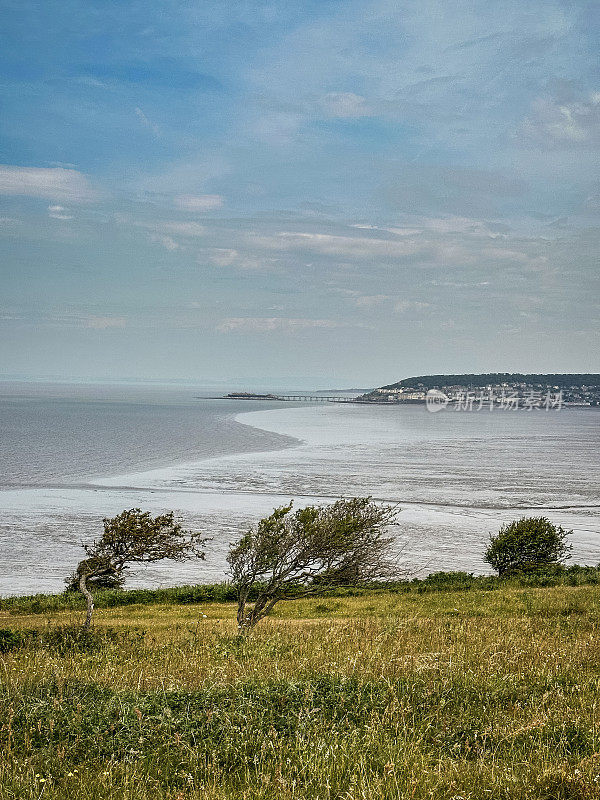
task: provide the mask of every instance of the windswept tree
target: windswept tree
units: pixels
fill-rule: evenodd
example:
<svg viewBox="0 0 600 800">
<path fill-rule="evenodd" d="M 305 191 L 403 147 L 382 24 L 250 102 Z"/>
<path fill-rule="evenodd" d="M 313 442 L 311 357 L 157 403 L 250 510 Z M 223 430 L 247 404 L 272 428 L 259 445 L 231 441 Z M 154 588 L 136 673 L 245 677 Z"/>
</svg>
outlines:
<svg viewBox="0 0 600 800">
<path fill-rule="evenodd" d="M 137 507 L 110 518 L 103 519 L 104 531 L 102 537 L 90 545 L 83 545 L 87 557 L 79 563 L 74 573 L 66 581 L 69 589 L 78 589 L 86 599 L 87 609 L 83 630 L 89 629 L 94 608 L 92 588 L 121 588 L 125 579 L 125 572 L 131 564 L 153 563 L 166 559 L 181 561 L 194 557 L 204 559 L 204 553 L 201 549 L 206 540 L 185 529 L 175 519 L 172 511 L 152 518 L 149 512 L 143 512 Z"/>
<path fill-rule="evenodd" d="M 393 537 L 387 535 L 387 528 L 395 522 L 397 509 L 389 506 L 379 506 L 369 498 L 341 499 L 325 507 L 308 506 L 292 513 L 292 504 L 278 508 L 230 547 L 228 559 L 232 581 L 238 592 L 237 623 L 241 632 L 251 629 L 268 614 L 279 601 L 323 593 L 334 586 L 355 584 L 388 578 L 399 573 Z"/>
</svg>

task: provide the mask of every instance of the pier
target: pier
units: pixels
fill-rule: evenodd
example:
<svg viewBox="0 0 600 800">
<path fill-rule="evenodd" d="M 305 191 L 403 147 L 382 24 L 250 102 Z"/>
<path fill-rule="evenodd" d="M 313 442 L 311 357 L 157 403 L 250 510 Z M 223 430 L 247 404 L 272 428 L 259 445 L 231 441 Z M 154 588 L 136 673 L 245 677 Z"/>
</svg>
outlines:
<svg viewBox="0 0 600 800">
<path fill-rule="evenodd" d="M 238 393 L 229 393 L 223 399 L 246 400 L 281 401 L 286 402 L 321 402 L 344 403 L 350 403 L 355 402 L 356 397 L 346 397 L 339 395 L 327 395 L 317 394 L 313 395 L 303 394 L 257 394 L 242 392 Z"/>
<path fill-rule="evenodd" d="M 295 402 L 323 402 L 346 403 L 354 402 L 355 398 L 344 397 L 336 395 L 277 395 L 276 400 Z"/>
</svg>

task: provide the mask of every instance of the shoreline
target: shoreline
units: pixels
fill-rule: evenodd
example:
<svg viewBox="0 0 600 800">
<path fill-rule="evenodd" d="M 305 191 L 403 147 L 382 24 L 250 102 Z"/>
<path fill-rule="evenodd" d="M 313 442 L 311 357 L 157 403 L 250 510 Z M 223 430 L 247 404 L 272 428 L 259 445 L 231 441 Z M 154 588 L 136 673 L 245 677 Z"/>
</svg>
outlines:
<svg viewBox="0 0 600 800">
<path fill-rule="evenodd" d="M 5 519 L 21 524 L 33 519 L 30 533 L 16 537 L 14 548 L 16 559 L 0 577 L 0 596 L 60 592 L 64 577 L 81 556 L 80 541 L 96 535 L 99 520 L 128 507 L 142 506 L 154 514 L 173 507 L 193 530 L 205 530 L 213 538 L 205 561 L 200 565 L 167 563 L 130 572 L 127 583 L 128 588 L 146 588 L 223 581 L 226 569 L 225 559 L 228 543 L 238 538 L 247 526 L 293 498 L 299 505 L 323 502 L 326 497 L 229 492 L 149 490 L 142 492 L 113 490 L 106 493 L 91 487 L 85 490 L 58 490 L 30 493 L 16 493 L 18 497 L 6 498 Z M 516 517 L 543 514 L 559 525 L 568 517 L 575 529 L 573 560 L 585 567 L 599 562 L 600 542 L 599 532 L 588 524 L 598 520 L 593 508 L 587 516 L 586 509 L 556 510 L 531 507 L 491 509 L 487 508 L 449 507 L 402 502 L 398 522 L 398 537 L 406 544 L 403 555 L 411 570 L 420 576 L 435 571 L 462 571 L 485 574 L 489 569 L 482 559 L 485 537 Z M 56 534 L 45 535 L 52 519 L 56 520 Z M 40 580 L 39 563 L 45 564 L 44 579 Z M 457 547 L 457 525 L 460 530 L 461 547 Z M 41 526 L 42 538 L 31 538 Z M 71 509 L 66 517 L 64 508 Z"/>
<path fill-rule="evenodd" d="M 0 534 L 11 557 L 0 577 L 0 595 L 59 591 L 65 574 L 79 558 L 81 541 L 96 537 L 101 518 L 118 513 L 124 508 L 143 507 L 155 514 L 171 508 L 193 529 L 203 531 L 214 538 L 202 568 L 167 564 L 130 573 L 129 587 L 152 587 L 224 580 L 226 547 L 252 523 L 293 498 L 298 505 L 327 502 L 344 496 L 369 494 L 379 501 L 400 504 L 398 536 L 407 542 L 406 557 L 417 571 L 460 570 L 483 574 L 488 569 L 481 559 L 485 539 L 503 524 L 521 515 L 543 515 L 575 532 L 573 560 L 581 564 L 596 564 L 600 559 L 600 516 L 594 493 L 578 491 L 582 478 L 553 484 L 548 473 L 516 492 L 508 491 L 512 473 L 497 477 L 491 485 L 473 469 L 463 479 L 469 491 L 455 492 L 453 486 L 464 483 L 460 473 L 448 483 L 435 452 L 460 465 L 460 454 L 482 447 L 478 438 L 473 439 L 473 429 L 483 432 L 484 420 L 447 418 L 441 427 L 435 415 L 404 409 L 393 415 L 396 427 L 390 427 L 390 415 L 365 405 L 289 406 L 284 408 L 232 410 L 233 422 L 256 431 L 287 437 L 285 446 L 202 457 L 148 470 L 122 472 L 93 481 L 49 482 L 29 487 L 4 487 L 0 493 L 4 518 Z M 530 435 L 544 454 L 555 450 L 572 428 L 566 418 L 551 426 L 552 437 L 548 439 L 545 426 L 533 425 L 527 417 Z M 494 427 L 487 435 L 502 448 L 515 446 L 520 453 L 520 425 L 511 421 L 512 440 L 502 439 Z M 558 476 L 566 475 L 566 468 L 557 463 Z M 514 469 L 509 450 L 505 462 Z M 41 580 L 39 564 L 47 566 Z M 429 434 L 432 423 L 439 427 Z"/>
<path fill-rule="evenodd" d="M 237 424 L 258 432 L 270 434 L 289 442 L 283 442 L 277 447 L 270 447 L 263 449 L 239 449 L 234 452 L 228 452 L 192 459 L 170 463 L 148 469 L 134 470 L 104 477 L 100 476 L 96 482 L 88 481 L 77 484 L 83 488 L 115 488 L 147 490 L 156 490 L 156 486 L 134 487 L 127 483 L 115 483 L 115 481 L 132 476 L 154 475 L 154 480 L 166 479 L 165 474 L 172 472 L 189 470 L 212 461 L 233 460 L 239 458 L 265 455 L 293 449 L 303 445 L 304 441 L 290 434 L 281 433 L 242 421 L 239 418 L 255 414 L 283 410 L 285 409 L 258 409 L 251 411 L 234 411 L 227 415 L 229 419 Z M 161 489 L 167 490 L 167 487 L 160 486 Z"/>
<path fill-rule="evenodd" d="M 402 497 L 380 496 L 370 494 L 369 497 L 376 502 L 415 507 L 483 511 L 526 511 L 530 512 L 543 511 L 596 510 L 600 508 L 600 503 L 574 503 L 533 505 L 523 503 L 501 504 L 452 503 L 452 502 L 406 499 Z M 13 493 L 47 490 L 51 491 L 58 490 L 105 492 L 115 491 L 126 492 L 147 492 L 153 494 L 212 495 L 218 492 L 209 488 L 191 488 L 166 486 L 162 487 L 125 484 L 110 484 L 83 482 L 81 483 L 56 483 L 32 484 L 27 486 L 1 487 L 0 492 Z M 226 492 L 230 496 L 235 495 L 257 497 L 268 497 L 280 499 L 288 496 L 289 493 L 267 491 L 238 489 L 232 492 Z M 308 501 L 321 500 L 333 501 L 349 495 L 341 494 L 323 494 L 312 492 L 310 493 L 295 493 L 294 498 Z M 220 490 L 224 495 L 226 490 Z"/>
</svg>

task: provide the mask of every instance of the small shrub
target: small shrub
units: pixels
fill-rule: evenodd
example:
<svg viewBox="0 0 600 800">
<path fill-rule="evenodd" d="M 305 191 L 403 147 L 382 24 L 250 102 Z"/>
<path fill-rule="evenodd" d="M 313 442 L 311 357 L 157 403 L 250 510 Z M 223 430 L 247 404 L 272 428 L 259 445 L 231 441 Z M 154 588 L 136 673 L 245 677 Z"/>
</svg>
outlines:
<svg viewBox="0 0 600 800">
<path fill-rule="evenodd" d="M 490 537 L 490 543 L 484 554 L 484 560 L 494 568 L 500 576 L 509 576 L 516 573 L 534 571 L 549 567 L 558 567 L 568 558 L 571 547 L 566 541 L 566 537 L 572 533 L 554 525 L 545 517 L 524 517 L 502 527 L 497 535 Z"/>
</svg>

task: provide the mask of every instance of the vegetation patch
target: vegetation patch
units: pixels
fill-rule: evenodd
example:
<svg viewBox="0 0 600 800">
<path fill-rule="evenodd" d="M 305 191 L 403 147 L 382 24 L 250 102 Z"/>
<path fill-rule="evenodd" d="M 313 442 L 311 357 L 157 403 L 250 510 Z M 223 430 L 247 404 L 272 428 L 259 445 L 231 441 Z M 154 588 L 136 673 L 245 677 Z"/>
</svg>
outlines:
<svg viewBox="0 0 600 800">
<path fill-rule="evenodd" d="M 44 649 L 51 650 L 61 654 L 77 651 L 86 652 L 100 651 L 110 645 L 122 647 L 139 647 L 144 643 L 145 634 L 143 630 L 130 629 L 120 630 L 104 626 L 100 628 L 84 630 L 77 626 L 54 626 L 43 629 L 0 629 L 0 653 L 5 653 L 25 648 Z"/>
<path fill-rule="evenodd" d="M 535 760 L 540 753 L 560 762 L 578 761 L 600 750 L 600 732 L 588 721 L 562 722 L 551 717 L 519 731 L 506 731 L 501 709 L 519 704 L 529 709 L 542 698 L 545 686 L 481 683 L 410 678 L 394 681 L 366 681 L 322 675 L 300 681 L 255 681 L 192 692 L 115 692 L 107 687 L 77 682 L 54 682 L 33 687 L 18 695 L 3 690 L 1 701 L 3 718 L 11 721 L 2 727 L 2 745 L 10 756 L 50 775 L 57 788 L 76 770 L 87 773 L 108 762 L 113 772 L 134 766 L 137 774 L 164 791 L 189 788 L 189 775 L 195 787 L 209 786 L 215 776 L 232 792 L 260 785 L 266 776 L 278 775 L 285 768 L 285 785 L 294 785 L 311 797 L 324 797 L 318 787 L 327 780 L 331 797 L 346 797 L 367 773 L 384 787 L 391 772 L 405 785 L 410 754 L 431 765 L 441 758 L 449 762 L 483 762 L 491 757 L 498 762 Z"/>
<path fill-rule="evenodd" d="M 568 567 L 559 566 L 506 577 L 491 575 L 476 575 L 465 572 L 435 572 L 422 579 L 368 582 L 361 586 L 342 586 L 324 591 L 323 596 L 335 598 L 372 596 L 379 593 L 418 594 L 437 592 L 492 591 L 522 587 L 539 588 L 558 586 L 573 586 L 596 585 L 600 583 L 600 567 L 573 565 Z M 229 603 L 237 601 L 237 591 L 230 583 L 220 583 L 152 589 L 97 590 L 93 595 L 96 609 L 138 605 L 199 605 L 209 603 Z M 43 594 L 0 598 L 0 610 L 11 614 L 40 614 L 58 611 L 79 611 L 86 606 L 80 593 L 66 592 L 59 594 Z M 258 584 L 249 594 L 249 599 L 255 600 L 261 588 Z"/>
<path fill-rule="evenodd" d="M 15 626 L 2 632 L 5 649 L 0 655 L 0 797 L 23 800 L 141 800 L 148 797 L 170 800 L 249 798 L 259 800 L 382 800 L 406 798 L 533 800 L 600 798 L 600 733 L 595 706 L 600 688 L 600 632 L 596 586 L 543 588 L 508 588 L 502 592 L 463 591 L 391 592 L 295 600 L 281 605 L 287 616 L 265 619 L 250 636 L 236 635 L 236 605 L 205 607 L 210 616 L 199 618 L 195 607 L 158 605 L 100 610 L 86 640 L 78 628 L 57 624 L 65 615 L 48 616 L 39 628 Z"/>
</svg>

